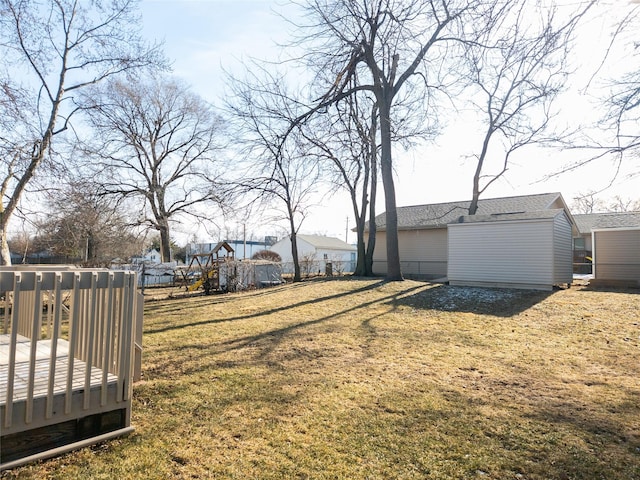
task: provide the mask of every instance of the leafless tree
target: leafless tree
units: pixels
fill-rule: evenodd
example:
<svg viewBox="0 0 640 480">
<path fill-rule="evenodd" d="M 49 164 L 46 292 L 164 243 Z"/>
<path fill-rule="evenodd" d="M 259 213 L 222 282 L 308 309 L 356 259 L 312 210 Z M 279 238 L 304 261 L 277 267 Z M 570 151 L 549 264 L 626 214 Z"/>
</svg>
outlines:
<svg viewBox="0 0 640 480">
<path fill-rule="evenodd" d="M 372 276 L 373 252 L 375 245 L 375 205 L 377 189 L 377 172 L 378 144 L 377 140 L 378 124 L 377 106 L 374 100 L 364 92 L 359 92 L 328 108 L 326 114 L 313 117 L 300 126 L 300 130 L 306 141 L 312 145 L 311 153 L 325 166 L 334 188 L 346 190 L 349 194 L 355 219 L 357 239 L 357 257 L 354 275 L 365 276 Z M 368 212 L 370 223 L 368 243 L 365 245 L 365 232 Z"/>
<path fill-rule="evenodd" d="M 70 128 L 72 119 L 81 106 L 76 102 L 79 93 L 88 87 L 120 74 L 157 64 L 161 61 L 157 48 L 146 46 L 140 38 L 134 0 L 110 0 L 89 3 L 76 0 L 56 0 L 49 2 L 40 2 L 33 0 L 0 0 L 0 61 L 2 65 L 0 83 L 0 107 L 3 113 L 12 112 L 14 116 L 0 118 L 0 264 L 10 264 L 10 256 L 6 237 L 8 225 L 28 185 L 51 153 L 53 140 Z"/>
<path fill-rule="evenodd" d="M 140 82 L 114 81 L 90 92 L 86 101 L 92 106 L 87 112 L 92 126 L 97 135 L 87 146 L 98 160 L 100 179 L 104 193 L 141 200 L 142 207 L 139 222 L 158 231 L 161 239 L 160 251 L 163 262 L 170 261 L 170 222 L 175 221 L 182 215 L 196 215 L 195 206 L 210 202 L 222 203 L 222 193 L 218 167 L 222 146 L 223 121 L 210 105 L 178 81 L 158 78 Z"/>
<path fill-rule="evenodd" d="M 48 250 L 55 255 L 82 259 L 86 266 L 108 266 L 114 258 L 126 259 L 141 252 L 144 239 L 140 231 L 134 228 L 132 220 L 125 214 L 136 215 L 116 199 L 99 194 L 94 185 L 80 179 L 70 182 L 55 192 L 48 192 L 46 216 L 38 224 L 38 236 L 41 244 L 46 244 Z"/>
<path fill-rule="evenodd" d="M 613 35 L 613 44 L 619 44 L 625 51 L 625 62 L 628 66 L 628 71 L 620 76 L 610 80 L 610 94 L 606 103 L 608 107 L 605 123 L 609 128 L 615 132 L 616 144 L 609 148 L 609 152 L 616 154 L 621 160 L 625 155 L 635 157 L 640 155 L 640 108 L 640 38 L 637 33 L 640 26 L 640 5 L 629 5 L 625 15 L 620 21 Z"/>
<path fill-rule="evenodd" d="M 361 90 L 369 91 L 375 98 L 379 116 L 380 146 L 380 171 L 385 194 L 387 254 L 387 280 L 402 280 L 399 252 L 396 199 L 393 172 L 393 129 L 400 130 L 400 125 L 393 124 L 399 117 L 392 115 L 399 103 L 424 111 L 431 122 L 437 121 L 436 96 L 460 77 L 457 71 L 459 67 L 457 48 L 468 42 L 476 42 L 480 32 L 488 28 L 508 2 L 487 2 L 480 0 L 307 0 L 302 6 L 307 10 L 308 25 L 302 27 L 306 37 L 302 40 L 309 52 L 304 56 L 317 74 L 317 82 L 327 84 L 308 116 Z M 352 87 L 352 79 L 357 74 L 358 84 Z"/>
<path fill-rule="evenodd" d="M 598 25 L 605 33 L 609 33 L 609 39 L 603 34 L 604 53 L 600 50 L 584 53 L 599 58 L 595 72 L 590 72 L 589 81 L 582 93 L 596 96 L 597 102 L 594 106 L 594 111 L 598 112 L 595 120 L 589 119 L 581 124 L 574 134 L 560 143 L 564 149 L 581 153 L 578 157 L 560 168 L 550 176 L 557 176 L 580 168 L 594 162 L 611 161 L 610 175 L 603 179 L 608 182 L 603 190 L 612 186 L 624 168 L 623 164 L 637 158 L 640 153 L 640 134 L 638 127 L 640 120 L 640 41 L 638 35 L 640 28 L 640 6 L 638 0 L 631 0 L 627 2 L 598 2 L 592 11 L 599 21 Z M 630 167 L 631 176 L 637 175 L 639 170 Z"/>
<path fill-rule="evenodd" d="M 265 205 L 275 205 L 287 222 L 294 266 L 294 281 L 301 281 L 301 274 L 297 243 L 297 234 L 307 213 L 319 179 L 319 170 L 317 162 L 309 161 L 304 143 L 300 139 L 299 125 L 292 129 L 294 119 L 298 118 L 301 106 L 293 94 L 288 91 L 286 77 L 274 70 L 267 70 L 255 62 L 247 71 L 247 79 L 229 78 L 232 95 L 226 104 L 238 133 L 237 143 L 241 146 L 244 162 L 237 161 L 238 175 L 236 182 L 239 192 L 253 195 L 255 200 Z"/>
<path fill-rule="evenodd" d="M 617 213 L 640 211 L 640 200 L 636 199 L 628 198 L 618 195 L 607 199 L 600 196 L 602 192 L 589 191 L 585 193 L 581 193 L 574 197 L 571 207 L 575 213 L 587 214 L 605 212 L 619 212 Z"/>
<path fill-rule="evenodd" d="M 600 192 L 588 191 L 590 192 L 580 193 L 575 197 L 573 198 L 573 202 L 571 208 L 575 213 L 588 214 L 604 211 L 606 209 L 604 201 L 596 196 Z"/>
<path fill-rule="evenodd" d="M 530 2 L 514 2 L 493 29 L 485 32 L 478 42 L 468 43 L 466 52 L 470 82 L 475 91 L 471 97 L 475 110 L 482 113 L 485 128 L 478 153 L 474 155 L 476 160 L 469 214 L 476 214 L 479 196 L 508 170 L 511 156 L 521 148 L 548 140 L 543 137 L 549 131 L 552 115 L 552 105 L 565 84 L 569 73 L 568 61 L 569 49 L 578 22 L 595 2 L 579 4 L 571 15 L 564 12 L 560 15 L 556 7 L 550 6 L 546 11 Z M 487 174 L 485 170 L 490 159 L 498 165 L 497 171 Z"/>
<path fill-rule="evenodd" d="M 608 207 L 608 211 L 615 212 L 625 212 L 640 211 L 640 199 L 626 198 L 620 195 L 616 195 L 611 200 Z"/>
</svg>

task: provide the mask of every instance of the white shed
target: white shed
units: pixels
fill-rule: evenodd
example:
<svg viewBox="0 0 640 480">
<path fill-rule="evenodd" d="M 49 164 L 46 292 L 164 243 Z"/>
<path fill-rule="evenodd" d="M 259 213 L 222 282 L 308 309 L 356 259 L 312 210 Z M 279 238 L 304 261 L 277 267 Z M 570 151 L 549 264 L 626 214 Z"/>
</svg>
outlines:
<svg viewBox="0 0 640 480">
<path fill-rule="evenodd" d="M 594 283 L 608 283 L 635 286 L 640 286 L 640 227 L 628 228 L 619 228 L 598 229 L 592 230 L 593 265 Z"/>
<path fill-rule="evenodd" d="M 551 209 L 535 212 L 466 216 L 460 217 L 459 222 L 448 224 L 448 280 L 451 285 L 506 287 L 550 290 L 556 285 L 572 283 L 572 224 L 564 209 Z"/>
</svg>

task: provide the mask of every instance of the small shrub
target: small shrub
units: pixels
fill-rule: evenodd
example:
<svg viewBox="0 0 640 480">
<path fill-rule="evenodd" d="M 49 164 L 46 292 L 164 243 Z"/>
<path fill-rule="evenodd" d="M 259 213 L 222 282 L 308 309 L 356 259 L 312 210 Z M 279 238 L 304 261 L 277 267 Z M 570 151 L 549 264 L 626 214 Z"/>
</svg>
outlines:
<svg viewBox="0 0 640 480">
<path fill-rule="evenodd" d="M 253 254 L 252 260 L 266 260 L 276 262 L 281 262 L 282 260 L 280 255 L 276 252 L 268 250 L 261 250 Z"/>
</svg>

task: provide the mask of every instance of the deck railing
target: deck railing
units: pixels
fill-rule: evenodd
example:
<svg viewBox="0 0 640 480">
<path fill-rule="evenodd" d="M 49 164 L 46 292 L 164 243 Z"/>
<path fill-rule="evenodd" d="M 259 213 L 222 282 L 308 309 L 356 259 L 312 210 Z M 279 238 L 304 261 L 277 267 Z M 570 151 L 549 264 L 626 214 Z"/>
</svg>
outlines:
<svg viewBox="0 0 640 480">
<path fill-rule="evenodd" d="M 14 420 L 13 407 L 15 402 L 25 402 L 24 417 L 19 420 L 29 425 L 34 415 L 34 396 L 46 397 L 44 419 L 50 419 L 54 413 L 54 398 L 63 389 L 65 414 L 71 414 L 74 391 L 82 391 L 82 410 L 89 410 L 92 399 L 91 390 L 99 389 L 100 406 L 107 404 L 108 384 L 116 383 L 116 402 L 130 402 L 135 365 L 140 363 L 135 357 L 136 332 L 141 332 L 141 324 L 136 329 L 136 317 L 141 316 L 140 303 L 136 294 L 136 274 L 132 272 L 34 266 L 30 267 L 3 267 L 0 271 L 0 327 L 9 344 L 4 346 L 8 358 L 2 359 L 7 369 L 7 381 L 5 395 L 0 401 L 4 408 L 1 427 L 8 430 Z M 16 394 L 16 364 L 22 362 L 20 366 L 26 373 L 26 396 Z M 46 378 L 42 379 L 43 361 L 48 363 Z M 43 348 L 49 353 L 42 358 Z M 19 351 L 18 344 L 24 349 Z"/>
</svg>

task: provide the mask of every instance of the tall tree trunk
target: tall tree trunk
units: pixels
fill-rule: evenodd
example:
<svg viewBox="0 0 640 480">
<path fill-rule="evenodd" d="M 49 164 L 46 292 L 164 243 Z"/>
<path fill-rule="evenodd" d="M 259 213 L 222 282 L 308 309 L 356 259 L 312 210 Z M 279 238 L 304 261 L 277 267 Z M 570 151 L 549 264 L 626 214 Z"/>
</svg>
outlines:
<svg viewBox="0 0 640 480">
<path fill-rule="evenodd" d="M 87 265 L 93 267 L 97 266 L 97 259 L 96 244 L 95 239 L 92 233 L 88 233 L 86 241 L 86 257 Z"/>
<path fill-rule="evenodd" d="M 301 282 L 301 273 L 298 255 L 297 242 L 297 236 L 295 230 L 293 230 L 290 236 L 292 252 L 292 256 L 294 268 L 294 273 L 293 282 Z"/>
<path fill-rule="evenodd" d="M 391 144 L 391 128 L 390 113 L 391 95 L 384 90 L 379 98 L 381 145 L 381 173 L 385 196 L 386 222 L 386 228 L 387 270 L 386 279 L 390 281 L 403 281 L 400 262 L 397 221 L 397 212 L 394 181 L 393 174 Z"/>
<path fill-rule="evenodd" d="M 355 190 L 352 194 L 352 201 L 356 222 L 357 244 L 357 251 L 356 266 L 354 270 L 354 276 L 366 276 L 366 249 L 364 239 L 364 234 L 366 219 L 366 200 L 363 200 L 363 204 L 362 211 L 358 211 L 358 207 L 355 196 Z M 366 193 L 362 195 L 366 198 Z"/>
<path fill-rule="evenodd" d="M 7 239 L 7 223 L 5 220 L 4 214 L 0 212 L 0 265 L 6 266 L 11 265 L 11 257 Z"/>
<path fill-rule="evenodd" d="M 170 237 L 170 232 L 168 223 L 163 219 L 163 224 L 159 225 L 158 228 L 160 235 L 160 247 L 161 263 L 171 262 Z"/>
<path fill-rule="evenodd" d="M 368 165 L 371 157 L 364 162 L 364 176 L 362 185 L 361 200 L 361 209 L 358 208 L 357 193 L 355 189 L 350 189 L 352 203 L 356 222 L 357 244 L 357 259 L 354 271 L 355 276 L 367 276 L 366 261 L 366 249 L 364 235 L 366 223 L 366 216 L 368 209 L 368 193 L 370 177 L 370 165 Z M 375 145 L 369 147 L 375 149 Z"/>
<path fill-rule="evenodd" d="M 293 282 L 301 282 L 301 274 L 298 251 L 297 244 L 297 230 L 295 226 L 294 213 L 291 207 L 291 203 L 287 203 L 290 227 L 291 231 L 290 236 L 292 257 L 294 269 L 294 273 Z"/>
<path fill-rule="evenodd" d="M 369 232 L 365 257 L 366 276 L 370 277 L 374 276 L 373 267 L 373 257 L 375 249 L 377 229 L 375 221 L 376 213 L 375 205 L 377 193 L 377 166 L 374 162 L 372 165 L 372 175 L 369 217 Z"/>
<path fill-rule="evenodd" d="M 475 215 L 477 211 L 479 197 L 481 193 L 480 188 L 480 178 L 487 153 L 490 139 L 493 132 L 492 126 L 490 127 L 484 138 L 481 152 L 478 158 L 476 169 L 474 173 L 473 184 L 472 199 L 469 208 L 469 215 Z"/>
<path fill-rule="evenodd" d="M 370 185 L 369 208 L 369 232 L 365 256 L 365 275 L 369 277 L 374 276 L 373 267 L 373 257 L 375 249 L 377 230 L 375 220 L 376 215 L 377 185 L 377 163 L 378 161 L 376 136 L 378 128 L 378 110 L 377 105 L 374 105 L 371 117 L 371 125 L 369 143 L 371 147 L 371 154 L 369 163 L 370 169 Z"/>
</svg>

